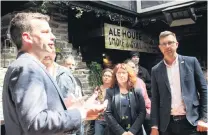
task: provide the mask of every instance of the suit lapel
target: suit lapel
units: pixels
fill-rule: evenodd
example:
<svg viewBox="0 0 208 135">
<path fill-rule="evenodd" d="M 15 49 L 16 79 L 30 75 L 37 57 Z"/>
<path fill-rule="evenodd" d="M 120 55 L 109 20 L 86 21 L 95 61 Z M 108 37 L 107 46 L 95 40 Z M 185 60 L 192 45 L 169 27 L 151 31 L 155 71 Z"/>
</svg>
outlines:
<svg viewBox="0 0 208 135">
<path fill-rule="evenodd" d="M 63 99 L 64 99 L 60 91 L 58 86 L 57 85 L 57 84 L 54 80 L 54 78 L 53 80 L 51 76 L 46 69 L 41 66 L 44 71 L 50 79 L 54 85 L 59 95 L 61 101 L 64 108 L 64 109 L 68 110 L 67 109 L 66 107 Z M 40 62 L 39 64 L 41 64 Z"/>
<path fill-rule="evenodd" d="M 121 109 L 120 96 L 120 91 L 118 86 L 115 90 L 115 105 L 117 112 L 117 113 L 119 117 L 120 119 L 121 117 L 121 111 L 120 113 Z M 131 115 L 133 118 L 136 106 L 135 101 L 138 101 L 135 99 L 135 95 L 136 96 L 132 90 L 129 92 L 130 103 L 131 109 Z"/>
<path fill-rule="evenodd" d="M 133 119 L 134 117 L 134 113 L 136 108 L 137 110 L 136 105 L 136 103 L 135 102 L 139 100 L 134 99 L 137 97 L 134 97 L 138 95 L 134 95 L 137 93 L 135 91 L 134 93 L 131 89 L 129 93 L 130 102 L 131 110 L 131 115 Z M 138 104 L 139 104 L 139 103 L 138 102 Z"/>
<path fill-rule="evenodd" d="M 170 92 L 171 92 L 170 85 L 167 73 L 167 69 L 163 61 L 162 60 L 161 67 L 161 68 L 160 72 L 165 83 L 169 91 Z"/>
<path fill-rule="evenodd" d="M 117 113 L 121 119 L 120 114 L 121 113 L 120 110 L 121 109 L 120 106 L 121 106 L 120 99 L 120 92 L 119 87 L 116 87 L 115 92 L 115 105 L 117 112 Z"/>
<path fill-rule="evenodd" d="M 185 62 L 182 56 L 180 55 L 178 56 L 178 60 L 179 64 L 178 62 L 179 66 L 180 77 L 181 89 L 182 91 L 183 89 L 184 81 L 183 81 L 185 77 L 185 70 L 186 72 L 185 67 Z"/>
</svg>

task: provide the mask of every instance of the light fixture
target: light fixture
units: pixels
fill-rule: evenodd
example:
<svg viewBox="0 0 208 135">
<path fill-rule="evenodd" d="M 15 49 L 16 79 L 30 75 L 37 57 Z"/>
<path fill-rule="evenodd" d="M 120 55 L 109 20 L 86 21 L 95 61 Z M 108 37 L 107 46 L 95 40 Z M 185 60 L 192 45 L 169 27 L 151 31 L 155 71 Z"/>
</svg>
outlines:
<svg viewBox="0 0 208 135">
<path fill-rule="evenodd" d="M 163 12 L 165 16 L 167 22 L 170 26 L 170 27 L 186 25 L 190 24 L 194 24 L 196 23 L 196 19 L 197 19 L 196 15 L 194 11 L 194 8 L 189 7 L 185 7 L 190 5 L 192 4 L 190 4 L 188 5 L 182 6 L 182 5 L 175 7 L 168 8 L 163 10 Z"/>
</svg>

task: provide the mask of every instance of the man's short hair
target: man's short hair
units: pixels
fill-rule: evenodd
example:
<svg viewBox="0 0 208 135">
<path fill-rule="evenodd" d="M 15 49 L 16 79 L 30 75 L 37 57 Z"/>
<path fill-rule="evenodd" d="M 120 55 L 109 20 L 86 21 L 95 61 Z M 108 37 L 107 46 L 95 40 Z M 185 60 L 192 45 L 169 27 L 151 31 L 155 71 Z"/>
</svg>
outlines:
<svg viewBox="0 0 208 135">
<path fill-rule="evenodd" d="M 140 57 L 140 53 L 137 51 L 131 51 L 130 54 L 131 59 L 133 56 L 137 56 Z"/>
<path fill-rule="evenodd" d="M 164 31 L 160 33 L 159 38 L 160 39 L 166 37 L 170 35 L 174 36 L 176 39 L 176 37 L 175 33 L 174 33 L 170 31 Z"/>
<path fill-rule="evenodd" d="M 30 20 L 34 19 L 38 19 L 47 21 L 47 23 L 50 19 L 49 16 L 41 14 L 42 13 L 35 13 L 29 12 L 27 13 L 23 12 L 21 13 L 17 13 L 11 21 L 10 24 L 9 29 L 8 31 L 10 35 L 9 35 L 12 42 L 16 45 L 18 50 L 21 49 L 22 45 L 22 33 L 25 32 L 32 32 L 32 28 L 30 22 Z"/>
<path fill-rule="evenodd" d="M 65 56 L 63 60 L 63 64 L 64 64 L 68 61 L 66 60 L 73 60 L 75 63 L 75 60 L 73 56 L 72 55 L 69 55 Z"/>
</svg>

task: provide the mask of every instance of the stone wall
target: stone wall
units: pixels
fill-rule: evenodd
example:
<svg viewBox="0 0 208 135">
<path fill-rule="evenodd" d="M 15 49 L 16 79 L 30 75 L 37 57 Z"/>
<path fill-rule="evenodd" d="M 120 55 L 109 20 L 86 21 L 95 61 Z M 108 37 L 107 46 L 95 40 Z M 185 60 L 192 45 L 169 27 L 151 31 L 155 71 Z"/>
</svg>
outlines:
<svg viewBox="0 0 208 135">
<path fill-rule="evenodd" d="M 7 32 L 10 20 L 11 20 L 12 16 L 12 14 L 10 13 L 6 15 L 1 18 L 2 27 L 1 28 L 1 52 L 0 63 L 1 61 L 0 67 L 8 67 L 9 64 L 16 58 L 17 52 L 16 46 L 12 45 L 10 41 L 7 38 Z"/>
<path fill-rule="evenodd" d="M 62 55 L 57 59 L 57 63 L 62 64 L 62 59 L 68 55 L 73 55 L 77 64 L 76 71 L 72 74 L 74 74 L 74 76 L 78 77 L 82 83 L 82 87 L 84 92 L 84 94 L 90 94 L 92 93 L 92 89 L 89 85 L 88 81 L 89 71 L 85 62 L 82 62 L 82 56 L 77 49 L 74 49 L 72 44 L 68 42 L 68 34 L 71 32 L 68 32 L 68 19 L 67 15 L 57 14 L 59 13 L 53 13 L 51 16 L 50 26 L 52 27 L 52 31 L 53 33 L 56 37 L 56 49 L 58 53 L 56 53 Z"/>
<path fill-rule="evenodd" d="M 88 78 L 89 70 L 87 67 L 85 62 L 82 62 L 82 57 L 80 53 L 79 53 L 77 49 L 74 49 L 72 43 L 71 44 L 69 40 L 68 42 L 68 34 L 71 32 L 68 32 L 68 15 L 64 15 L 59 13 L 51 13 L 50 16 L 51 19 L 49 23 L 52 29 L 53 34 L 56 36 L 56 45 L 57 55 L 60 55 L 57 60 L 57 63 L 61 64 L 63 57 L 64 57 L 70 54 L 74 56 L 78 67 L 77 66 L 77 71 L 75 72 L 75 76 L 77 76 L 82 80 L 83 84 L 84 93 L 89 94 L 91 90 L 91 89 L 88 84 Z M 10 44 L 10 48 L 7 44 L 7 46 L 2 48 L 1 55 L 1 67 L 8 67 L 9 64 L 15 59 L 17 54 L 17 50 L 16 47 Z M 6 37 L 6 32 L 8 28 L 9 23 L 14 14 L 10 13 L 2 17 L 2 27 L 1 32 L 2 30 L 2 36 Z M 5 42 L 5 40 L 2 41 L 2 46 Z"/>
<path fill-rule="evenodd" d="M 0 120 L 3 120 L 3 111 L 2 107 L 3 109 L 2 104 L 2 94 L 3 84 L 4 78 L 7 68 L 1 68 L 0 66 Z"/>
</svg>

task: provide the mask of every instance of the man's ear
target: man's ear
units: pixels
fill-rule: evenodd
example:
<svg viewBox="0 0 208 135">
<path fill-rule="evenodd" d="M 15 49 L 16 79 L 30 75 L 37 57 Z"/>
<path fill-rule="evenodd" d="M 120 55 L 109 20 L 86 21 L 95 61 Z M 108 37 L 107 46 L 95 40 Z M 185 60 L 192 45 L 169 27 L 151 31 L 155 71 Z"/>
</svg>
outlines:
<svg viewBox="0 0 208 135">
<path fill-rule="evenodd" d="M 161 51 L 161 46 L 159 45 L 158 46 L 158 47 Z"/>
<path fill-rule="evenodd" d="M 22 35 L 22 42 L 25 42 L 27 44 L 32 44 L 32 42 L 30 34 L 27 32 L 23 32 Z"/>
<path fill-rule="evenodd" d="M 161 45 L 158 46 L 158 47 L 160 50 L 161 53 L 163 50 Z"/>
<path fill-rule="evenodd" d="M 176 43 L 177 49 L 179 45 L 179 44 L 177 41 Z"/>
</svg>

